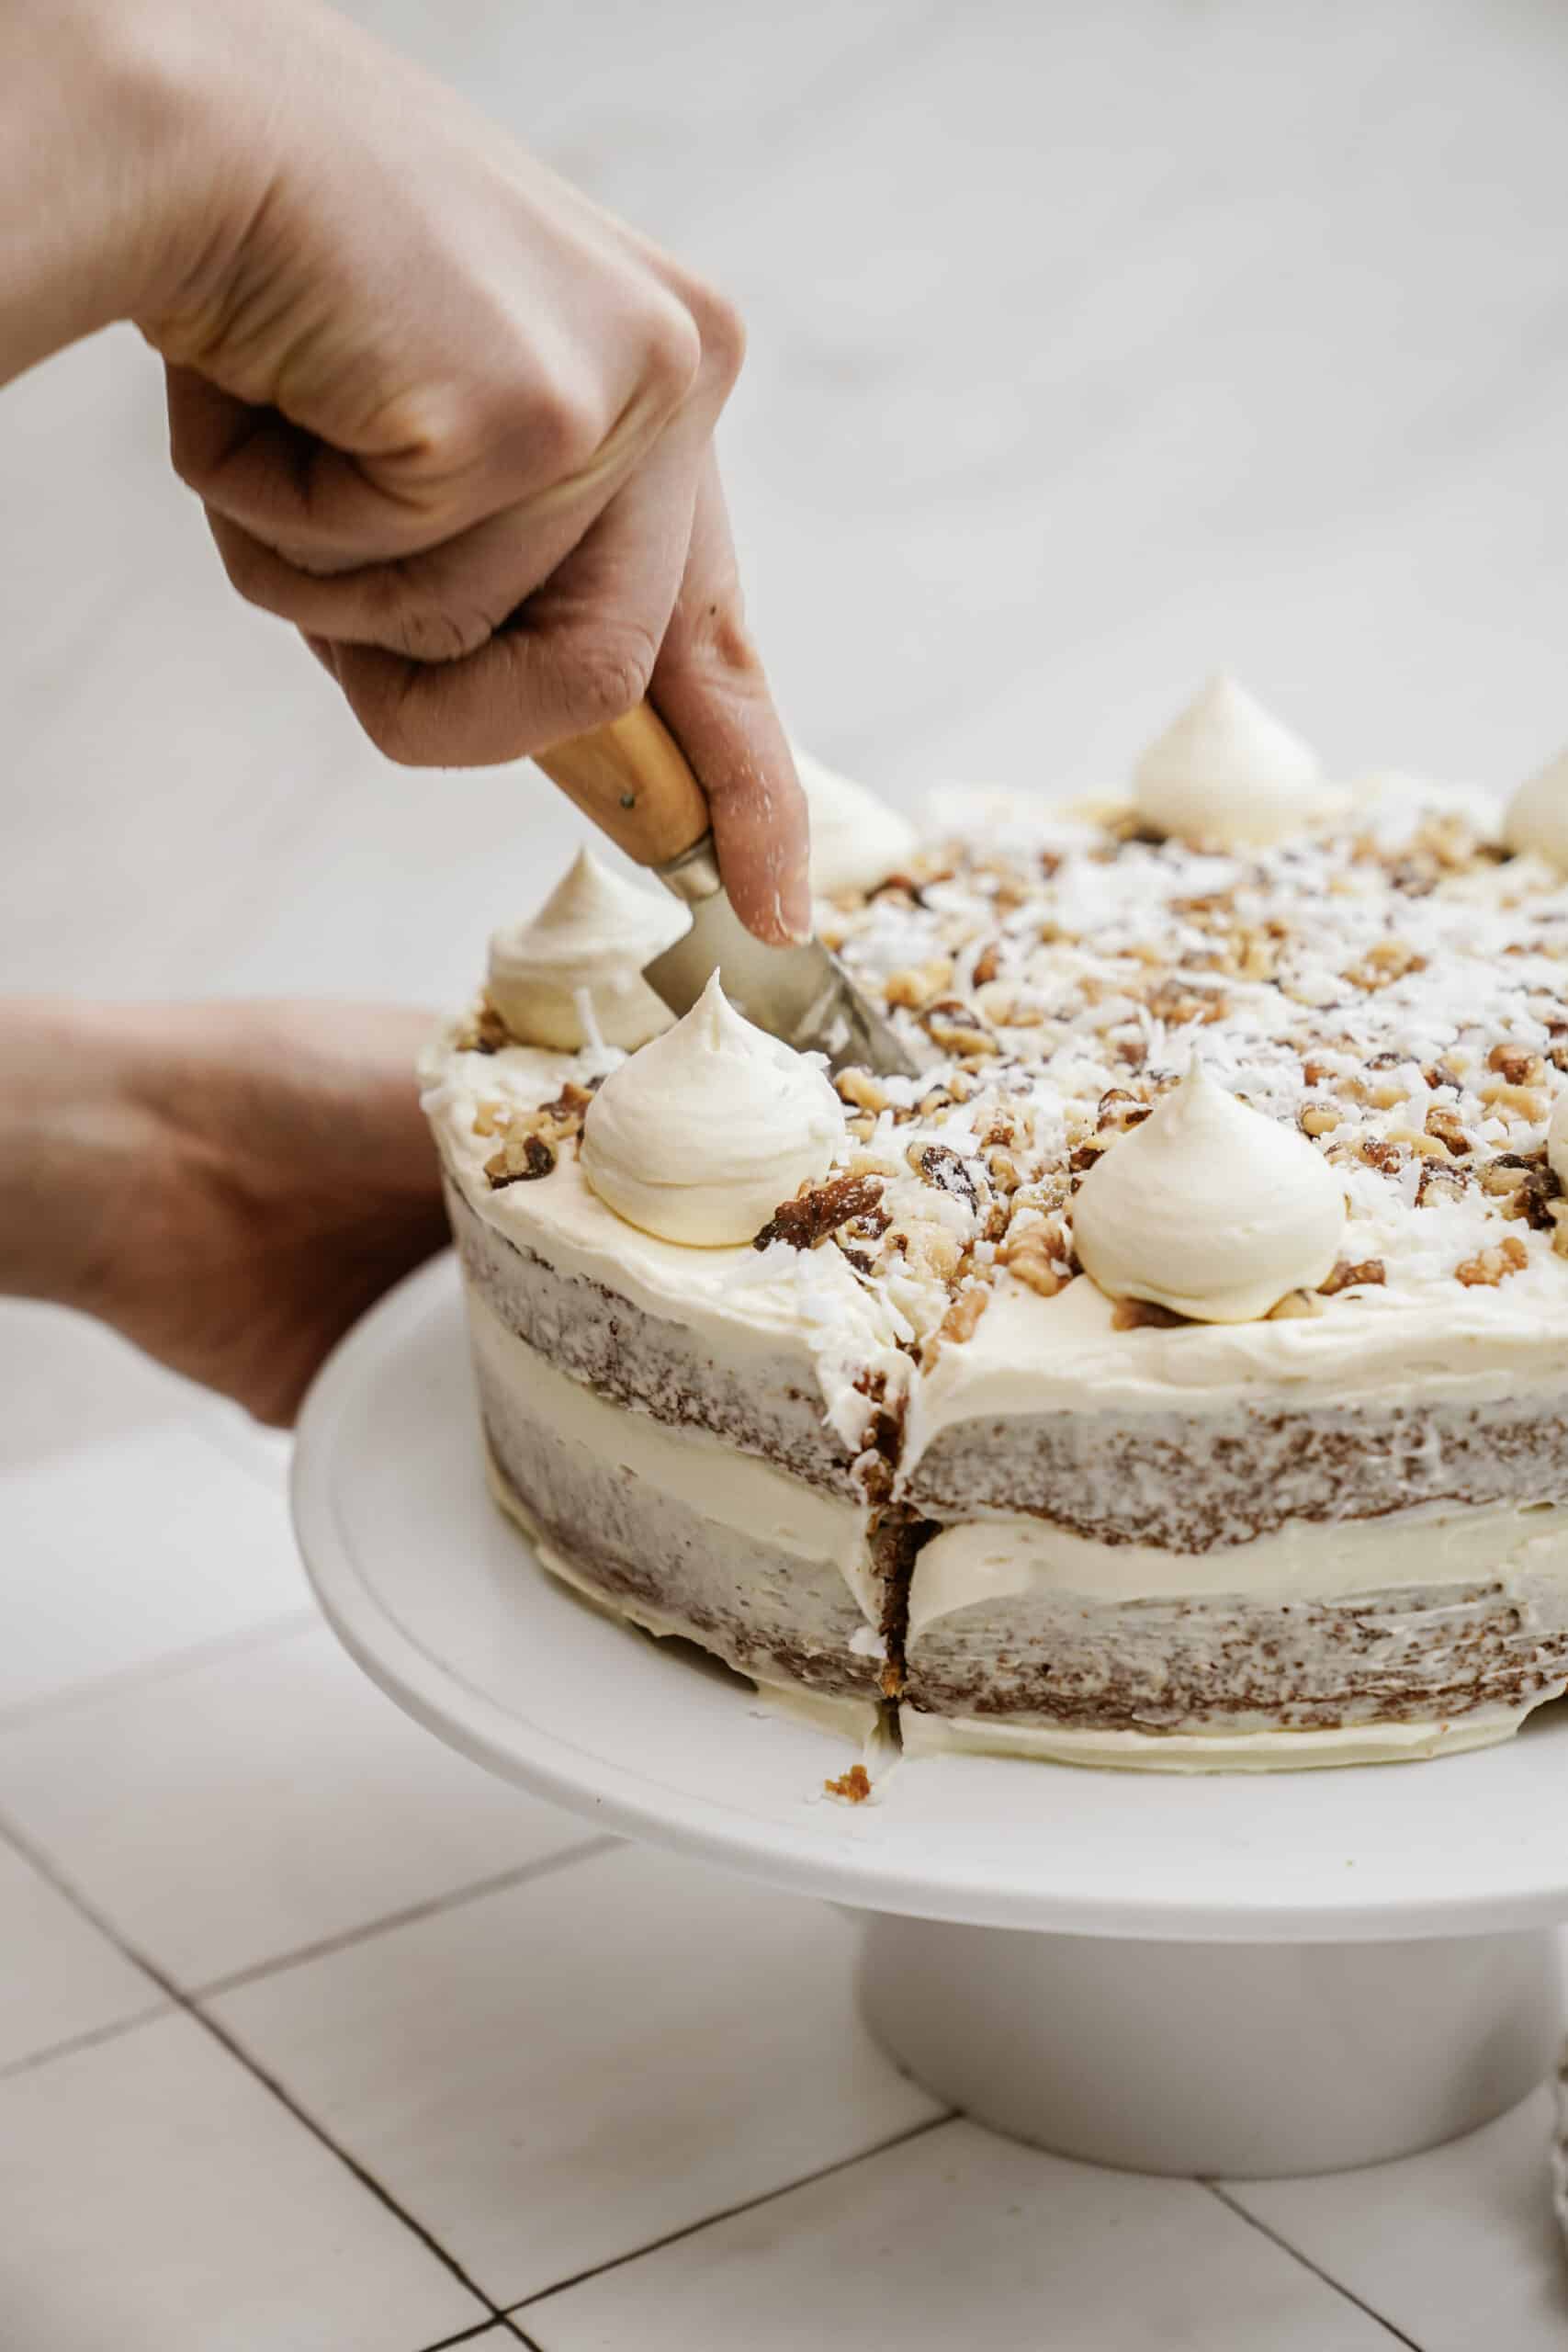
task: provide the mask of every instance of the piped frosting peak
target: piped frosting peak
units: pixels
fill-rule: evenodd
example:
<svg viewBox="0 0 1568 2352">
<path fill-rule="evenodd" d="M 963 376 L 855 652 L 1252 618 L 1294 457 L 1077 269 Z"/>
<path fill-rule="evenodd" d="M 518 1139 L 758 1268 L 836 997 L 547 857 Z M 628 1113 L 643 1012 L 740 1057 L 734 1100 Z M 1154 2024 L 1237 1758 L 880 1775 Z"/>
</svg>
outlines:
<svg viewBox="0 0 1568 2352">
<path fill-rule="evenodd" d="M 822 897 L 847 891 L 868 893 L 906 866 L 917 844 L 917 832 L 909 820 L 864 786 L 833 771 L 797 745 L 792 745 L 797 774 L 807 802 L 810 822 L 810 876 L 813 891 Z"/>
<path fill-rule="evenodd" d="M 642 978 L 642 967 L 681 935 L 688 920 L 674 898 L 651 893 L 612 873 L 585 846 L 536 913 L 494 933 L 490 944 L 487 992 L 511 1035 L 523 1043 L 572 1052 L 600 1041 L 631 1051 L 670 1027 L 671 1015 Z M 585 1012 L 598 1030 L 597 1040 L 587 1032 Z"/>
<path fill-rule="evenodd" d="M 1509 801 L 1504 819 L 1504 837 L 1507 846 L 1517 853 L 1532 852 L 1562 874 L 1568 875 L 1568 752 L 1566 748 L 1552 763 L 1520 785 Z"/>
<path fill-rule="evenodd" d="M 581 1165 L 593 1193 L 627 1223 L 669 1241 L 701 1248 L 732 1245 L 752 1238 L 778 1204 L 825 1176 L 845 1133 L 843 1108 L 822 1068 L 745 1020 L 727 1001 L 716 973 L 698 1002 L 681 1021 L 612 1072 L 596 1093 L 584 1123 Z"/>
<path fill-rule="evenodd" d="M 1144 1121 L 1096 1160 L 1073 1202 L 1073 1238 L 1078 1260 L 1098 1287 L 1112 1297 L 1146 1300 L 1201 1322 L 1235 1323 L 1261 1318 L 1288 1291 L 1316 1288 L 1334 1267 L 1348 1213 L 1340 1182 L 1327 1162 L 1302 1133 L 1237 1101 L 1193 1058 L 1186 1076 Z"/>
<path fill-rule="evenodd" d="M 1218 674 L 1140 757 L 1134 771 L 1134 799 L 1138 815 L 1153 829 L 1194 845 L 1227 850 L 1266 846 L 1344 813 L 1351 797 L 1344 789 L 1325 784 L 1316 754 L 1230 678 Z"/>
</svg>

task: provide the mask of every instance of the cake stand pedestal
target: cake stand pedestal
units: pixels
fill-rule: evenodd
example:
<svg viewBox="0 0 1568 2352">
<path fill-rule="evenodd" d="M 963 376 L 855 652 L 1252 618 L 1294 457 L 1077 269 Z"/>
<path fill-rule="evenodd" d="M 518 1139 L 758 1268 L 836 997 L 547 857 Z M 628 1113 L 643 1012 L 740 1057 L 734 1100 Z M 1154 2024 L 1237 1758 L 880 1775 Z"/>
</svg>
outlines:
<svg viewBox="0 0 1568 2352">
<path fill-rule="evenodd" d="M 363 1668 L 420 1723 L 485 1766 L 595 1822 L 837 1903 L 863 1917 L 860 1994 L 870 2028 L 908 2074 L 984 2122 L 1060 2153 L 1134 2169 L 1241 2177 L 1338 2168 L 1401 2154 L 1477 2126 L 1533 2089 L 1551 2071 L 1562 2025 L 1556 1923 L 1568 1917 L 1568 1709 L 1545 1709 L 1508 1746 L 1422 1764 L 1197 1778 L 1083 1770 L 975 1756 L 904 1759 L 859 1807 L 827 1799 L 822 1783 L 853 1759 L 842 1737 L 763 1708 L 748 1685 L 680 1643 L 660 1645 L 593 1611 L 539 1569 L 485 1492 L 456 1272 L 442 1259 L 384 1300 L 336 1351 L 307 1401 L 296 1455 L 295 1510 L 300 1543 L 326 1616 Z"/>
</svg>

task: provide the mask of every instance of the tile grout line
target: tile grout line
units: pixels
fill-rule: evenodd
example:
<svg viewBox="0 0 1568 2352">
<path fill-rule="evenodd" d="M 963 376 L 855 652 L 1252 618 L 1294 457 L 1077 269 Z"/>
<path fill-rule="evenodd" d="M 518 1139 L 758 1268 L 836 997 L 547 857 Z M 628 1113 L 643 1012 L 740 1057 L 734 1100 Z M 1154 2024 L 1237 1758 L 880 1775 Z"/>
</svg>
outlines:
<svg viewBox="0 0 1568 2352">
<path fill-rule="evenodd" d="M 6 2082 L 58 2059 L 111 2041 L 123 2034 L 170 2013 L 168 2000 L 161 1998 L 156 2002 L 105 2025 L 69 2036 L 0 2065 L 0 2083 Z"/>
<path fill-rule="evenodd" d="M 21 1730 L 61 1713 L 119 1696 L 258 1647 L 278 1645 L 321 1627 L 325 1621 L 314 1608 L 302 1608 L 265 1620 L 247 1630 L 214 1635 L 205 1641 L 161 1654 L 158 1657 L 61 1687 L 54 1692 L 0 1707 L 0 1741 L 12 1730 Z"/>
<path fill-rule="evenodd" d="M 426 2248 L 490 2315 L 490 2324 L 505 2318 L 503 2309 L 481 2289 L 425 2226 L 408 2212 L 358 2160 L 336 2142 L 217 2020 L 197 2006 L 164 1972 L 126 1939 L 1 1813 L 0 1828 L 20 1853 L 107 1938 L 156 1983 L 175 2006 L 173 2013 L 185 2016 L 220 2046 Z"/>
<path fill-rule="evenodd" d="M 392 1912 L 197 1985 L 184 1996 L 196 2006 L 268 1977 L 354 1947 L 382 1933 L 462 1907 L 467 1903 L 539 1880 L 617 1849 L 624 1840 L 607 1834 L 590 1838 L 558 1850 Z"/>
<path fill-rule="evenodd" d="M 914 2141 L 962 2118 L 958 2109 L 946 2109 L 868 2147 L 669 2232 L 653 2240 L 540 2289 L 508 2307 L 502 2315 L 512 2321 L 537 2304 L 752 2211 Z"/>
<path fill-rule="evenodd" d="M 1218 2202 L 1385 2331 L 1394 2342 L 1405 2347 L 1407 2352 L 1423 2352 L 1423 2347 L 1392 2321 L 1280 2233 L 1251 2211 L 1214 2179 L 1200 2179 L 1193 2184 L 1208 2191 Z"/>
</svg>

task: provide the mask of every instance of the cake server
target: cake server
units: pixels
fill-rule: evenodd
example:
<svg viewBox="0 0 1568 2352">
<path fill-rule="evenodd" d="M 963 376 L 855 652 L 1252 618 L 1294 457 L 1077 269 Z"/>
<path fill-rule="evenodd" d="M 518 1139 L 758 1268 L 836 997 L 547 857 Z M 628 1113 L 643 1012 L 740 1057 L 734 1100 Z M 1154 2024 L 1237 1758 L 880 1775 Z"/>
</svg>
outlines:
<svg viewBox="0 0 1568 2352">
<path fill-rule="evenodd" d="M 705 797 L 677 742 L 646 701 L 626 716 L 536 755 L 536 764 L 631 859 L 649 869 L 692 910 L 689 931 L 645 968 L 644 978 L 678 1018 L 692 1009 L 716 968 L 725 993 L 747 1019 L 799 1050 L 821 1052 L 834 1069 L 857 1064 L 885 1073 L 916 1074 L 916 1065 L 885 1019 L 861 996 L 834 956 L 816 938 L 799 946 L 771 947 L 747 931 L 735 914 L 719 874 Z"/>
</svg>

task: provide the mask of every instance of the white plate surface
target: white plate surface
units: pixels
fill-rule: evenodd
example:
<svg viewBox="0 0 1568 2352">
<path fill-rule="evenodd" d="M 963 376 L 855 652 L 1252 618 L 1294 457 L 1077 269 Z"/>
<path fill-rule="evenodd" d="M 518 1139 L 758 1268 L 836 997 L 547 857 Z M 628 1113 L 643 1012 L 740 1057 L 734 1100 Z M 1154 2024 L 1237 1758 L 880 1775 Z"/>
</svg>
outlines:
<svg viewBox="0 0 1568 2352">
<path fill-rule="evenodd" d="M 456 1270 L 444 1257 L 389 1295 L 344 1341 L 314 1385 L 300 1424 L 293 1491 L 299 1537 L 324 1611 L 352 1654 L 389 1694 L 427 1727 L 481 1764 L 602 1824 L 853 1905 L 987 1924 L 1100 1935 L 1230 1941 L 1383 1939 L 1495 1930 L 1568 1917 L 1568 1702 L 1541 1711 L 1508 1746 L 1430 1762 L 1261 1776 L 1162 1777 L 962 1756 L 899 1762 L 868 1804 L 852 1808 L 821 1797 L 822 1781 L 853 1759 L 842 1739 L 761 1711 L 749 1685 L 689 1654 L 600 1616 L 545 1573 L 486 1493 Z"/>
</svg>

